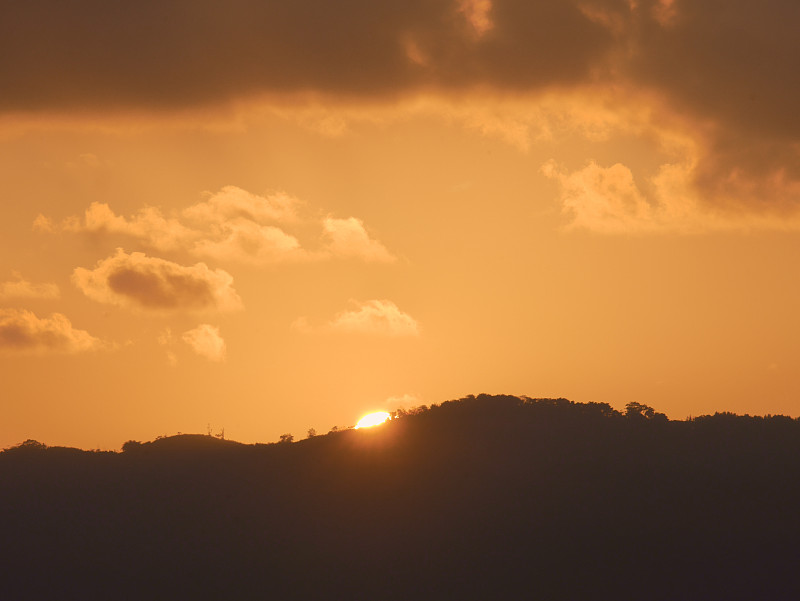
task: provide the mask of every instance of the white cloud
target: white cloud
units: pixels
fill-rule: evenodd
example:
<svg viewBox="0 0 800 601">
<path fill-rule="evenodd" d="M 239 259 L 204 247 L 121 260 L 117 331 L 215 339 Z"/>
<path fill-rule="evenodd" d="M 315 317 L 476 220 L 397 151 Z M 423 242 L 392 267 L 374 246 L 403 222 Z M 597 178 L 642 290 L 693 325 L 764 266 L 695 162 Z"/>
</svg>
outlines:
<svg viewBox="0 0 800 601">
<path fill-rule="evenodd" d="M 200 324 L 195 328 L 186 332 L 182 336 L 182 340 L 188 344 L 194 351 L 198 355 L 214 362 L 221 362 L 225 360 L 226 352 L 226 344 L 219 332 L 219 328 L 208 324 Z"/>
<path fill-rule="evenodd" d="M 326 249 L 335 256 L 343 258 L 356 258 L 371 262 L 393 262 L 396 258 L 378 241 L 370 238 L 361 220 L 354 217 L 343 219 L 328 217 L 323 220 L 323 229 L 327 244 Z"/>
<path fill-rule="evenodd" d="M 26 281 L 19 273 L 14 272 L 15 281 L 0 282 L 0 300 L 14 298 L 39 299 L 54 299 L 60 297 L 60 291 L 57 285 L 52 283 L 43 283 L 37 284 Z"/>
<path fill-rule="evenodd" d="M 96 269 L 75 268 L 72 281 L 90 298 L 99 302 L 152 311 L 218 310 L 222 311 L 235 310 L 242 307 L 241 299 L 234 289 L 232 276 L 222 269 L 211 270 L 203 263 L 186 266 L 136 252 L 128 254 L 121 247 L 113 256 L 98 262 Z"/>
<path fill-rule="evenodd" d="M 370 300 L 363 302 L 355 302 L 355 309 L 341 312 L 330 322 L 329 327 L 335 331 L 394 336 L 418 336 L 420 332 L 419 326 L 414 318 L 400 310 L 395 303 L 388 300 Z"/>
<path fill-rule="evenodd" d="M 101 349 L 106 346 L 102 341 L 85 331 L 74 328 L 68 318 L 56 312 L 48 318 L 40 318 L 30 311 L 19 309 L 0 309 L 0 351 L 13 353 L 34 354 L 62 353 L 71 354 Z"/>
</svg>

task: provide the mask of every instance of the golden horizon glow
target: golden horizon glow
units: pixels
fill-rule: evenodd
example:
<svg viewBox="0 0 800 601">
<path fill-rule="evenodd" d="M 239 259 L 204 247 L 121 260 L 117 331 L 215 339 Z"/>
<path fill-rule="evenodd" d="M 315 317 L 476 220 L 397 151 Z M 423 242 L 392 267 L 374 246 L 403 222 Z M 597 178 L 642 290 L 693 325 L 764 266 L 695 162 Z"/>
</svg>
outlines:
<svg viewBox="0 0 800 601">
<path fill-rule="evenodd" d="M 381 411 L 383 412 L 375 412 L 362 417 L 356 425 L 354 429 L 376 426 L 383 423 L 391 418 L 390 413 Z"/>
</svg>

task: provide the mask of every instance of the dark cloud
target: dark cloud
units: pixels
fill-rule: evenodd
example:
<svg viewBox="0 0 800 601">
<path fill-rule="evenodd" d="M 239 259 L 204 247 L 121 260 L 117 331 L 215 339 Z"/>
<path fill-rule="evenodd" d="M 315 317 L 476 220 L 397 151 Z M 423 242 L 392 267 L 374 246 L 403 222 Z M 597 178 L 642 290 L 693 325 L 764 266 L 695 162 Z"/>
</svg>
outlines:
<svg viewBox="0 0 800 601">
<path fill-rule="evenodd" d="M 94 270 L 75 268 L 72 281 L 89 297 L 100 302 L 153 311 L 235 310 L 241 308 L 241 300 L 233 287 L 233 278 L 222 269 L 212 270 L 202 263 L 191 266 L 182 265 L 136 252 L 129 254 L 118 248 L 116 254 L 99 262 Z"/>
<path fill-rule="evenodd" d="M 172 273 L 150 269 L 144 270 L 136 267 L 118 268 L 109 274 L 106 281 L 109 289 L 115 294 L 126 297 L 147 308 L 203 307 L 213 304 L 213 292 L 209 282 L 180 272 Z"/>
<path fill-rule="evenodd" d="M 794 0 L 767 0 L 759 2 L 713 0 L 661 2 L 651 0 L 640 5 L 631 36 L 635 50 L 627 67 L 628 77 L 639 86 L 654 88 L 666 96 L 673 111 L 688 117 L 707 138 L 698 169 L 696 183 L 713 195 L 726 198 L 744 194 L 752 201 L 767 195 L 773 200 L 781 185 L 776 185 L 781 178 L 786 182 L 800 178 L 800 52 L 800 4 Z M 665 4 L 671 6 L 668 15 L 658 9 Z"/>
<path fill-rule="evenodd" d="M 31 0 L 5 3 L 0 11 L 0 106 L 5 109 L 121 106 L 144 107 L 182 107 L 262 92 L 316 91 L 358 96 L 409 91 L 420 87 L 485 85 L 520 90 L 619 77 L 622 72 L 637 82 L 668 93 L 681 107 L 737 123 L 739 128 L 782 137 L 799 133 L 800 43 L 797 33 L 800 5 L 794 0 L 708 0 L 700 2 L 681 0 L 493 0 L 486 16 L 492 25 L 477 33 L 463 8 L 471 0 L 337 0 L 148 0 L 133 2 Z"/>
<path fill-rule="evenodd" d="M 218 101 L 259 92 L 317 91 L 348 95 L 397 94 L 420 86 L 492 83 L 517 88 L 569 81 L 585 76 L 589 67 L 610 47 L 611 39 L 604 27 L 586 18 L 573 3 L 560 0 L 496 0 L 490 14 L 494 26 L 483 35 L 477 35 L 457 0 L 416 0 L 392 1 L 356 0 L 148 0 L 133 2 L 31 0 L 7 3 L 0 10 L 0 80 L 3 90 L 0 106 L 5 109 L 128 107 L 180 107 Z"/>
<path fill-rule="evenodd" d="M 659 20 L 658 3 L 651 0 L 638 11 L 637 28 L 634 33 L 637 48 L 631 59 L 631 75 L 635 80 L 668 93 L 680 109 L 704 115 L 708 118 L 736 125 L 738 131 L 777 138 L 800 137 L 800 113 L 797 109 L 800 96 L 800 37 L 797 32 L 800 21 L 800 4 L 794 0 L 764 0 L 760 2 L 733 0 L 676 1 L 672 3 L 674 17 Z"/>
</svg>

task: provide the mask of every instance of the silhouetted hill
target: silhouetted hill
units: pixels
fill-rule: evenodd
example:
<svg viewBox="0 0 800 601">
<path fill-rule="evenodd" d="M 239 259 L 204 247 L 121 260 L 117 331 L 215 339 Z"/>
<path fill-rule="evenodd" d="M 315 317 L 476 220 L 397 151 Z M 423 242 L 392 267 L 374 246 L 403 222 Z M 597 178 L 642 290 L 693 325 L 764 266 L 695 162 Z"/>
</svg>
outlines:
<svg viewBox="0 0 800 601">
<path fill-rule="evenodd" d="M 336 432 L 292 443 L 247 445 L 201 435 L 181 435 L 144 443 L 128 442 L 120 454 L 48 447 L 32 440 L 0 453 L 1 598 L 6 599 L 554 599 L 798 599 L 800 556 L 800 421 L 783 416 L 756 417 L 721 414 L 674 422 L 644 405 L 630 404 L 623 414 L 605 404 L 481 395 L 405 412 L 380 427 Z"/>
</svg>

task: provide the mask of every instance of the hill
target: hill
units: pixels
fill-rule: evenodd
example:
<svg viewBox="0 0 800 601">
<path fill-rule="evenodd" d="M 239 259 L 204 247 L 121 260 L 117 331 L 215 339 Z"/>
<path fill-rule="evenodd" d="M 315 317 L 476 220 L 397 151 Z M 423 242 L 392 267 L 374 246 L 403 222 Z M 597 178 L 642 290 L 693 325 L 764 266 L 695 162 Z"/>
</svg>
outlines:
<svg viewBox="0 0 800 601">
<path fill-rule="evenodd" d="M 797 599 L 800 549 L 800 421 L 783 416 L 756 417 L 721 414 L 675 422 L 645 406 L 631 403 L 623 414 L 605 404 L 481 395 L 405 412 L 377 428 L 338 431 L 297 442 L 247 445 L 200 435 L 184 435 L 143 443 L 127 443 L 120 453 L 53 448 L 31 441 L 0 453 L 0 525 L 3 598 L 14 599 L 679 599 Z"/>
</svg>

